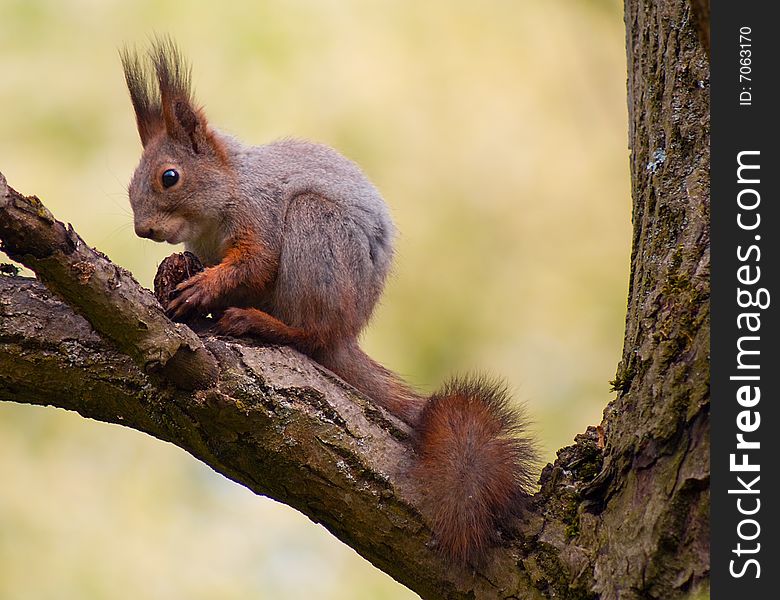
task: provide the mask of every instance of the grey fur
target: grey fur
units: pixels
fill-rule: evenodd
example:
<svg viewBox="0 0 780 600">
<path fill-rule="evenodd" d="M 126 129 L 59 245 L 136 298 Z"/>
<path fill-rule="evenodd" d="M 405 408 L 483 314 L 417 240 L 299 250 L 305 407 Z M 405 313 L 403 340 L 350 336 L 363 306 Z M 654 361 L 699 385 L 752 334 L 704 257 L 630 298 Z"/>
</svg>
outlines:
<svg viewBox="0 0 780 600">
<path fill-rule="evenodd" d="M 234 139 L 221 136 L 239 178 L 240 194 L 226 215 L 231 227 L 239 226 L 247 219 L 252 219 L 268 246 L 278 252 L 279 268 L 275 287 L 267 305 L 261 307 L 287 324 L 307 329 L 327 319 L 344 328 L 344 333 L 356 336 L 368 320 L 381 293 L 392 262 L 395 228 L 386 205 L 378 191 L 355 164 L 331 148 L 303 140 L 287 139 L 261 146 L 246 147 Z M 355 315 L 342 314 L 341 306 L 355 308 Z M 296 298 L 301 311 L 285 302 L 288 298 Z"/>
</svg>

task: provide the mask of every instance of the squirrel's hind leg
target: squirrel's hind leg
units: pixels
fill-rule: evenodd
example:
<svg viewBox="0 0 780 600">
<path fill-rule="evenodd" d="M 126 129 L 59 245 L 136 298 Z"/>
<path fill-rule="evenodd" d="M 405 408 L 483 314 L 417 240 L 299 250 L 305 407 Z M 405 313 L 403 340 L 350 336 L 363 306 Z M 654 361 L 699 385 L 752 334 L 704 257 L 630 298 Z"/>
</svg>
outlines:
<svg viewBox="0 0 780 600">
<path fill-rule="evenodd" d="M 252 308 L 237 308 L 233 307 L 225 310 L 215 327 L 217 333 L 234 337 L 252 337 L 268 343 L 284 345 L 289 345 L 306 354 L 310 353 L 315 344 L 311 337 L 302 329 L 289 326 L 271 315 L 258 309 Z"/>
<path fill-rule="evenodd" d="M 364 214 L 354 207 L 345 206 L 318 194 L 306 193 L 292 199 L 285 216 L 279 265 L 275 282 L 272 314 L 286 323 L 304 330 L 321 341 L 324 348 L 332 348 L 357 337 L 369 318 L 381 291 L 389 264 L 389 250 L 375 249 L 374 234 L 381 226 L 371 214 Z"/>
</svg>

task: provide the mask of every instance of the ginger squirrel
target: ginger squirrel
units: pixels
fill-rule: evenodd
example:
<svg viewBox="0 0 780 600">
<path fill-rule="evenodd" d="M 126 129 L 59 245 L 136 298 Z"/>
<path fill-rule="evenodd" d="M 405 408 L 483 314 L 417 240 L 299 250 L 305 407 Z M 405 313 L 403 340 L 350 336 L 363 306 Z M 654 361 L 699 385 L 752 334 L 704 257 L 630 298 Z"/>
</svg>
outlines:
<svg viewBox="0 0 780 600">
<path fill-rule="evenodd" d="M 155 39 L 145 60 L 125 48 L 120 55 L 144 152 L 128 186 L 136 234 L 158 242 L 183 243 L 207 268 L 178 285 L 167 311 L 174 320 L 210 313 L 218 317 L 215 332 L 231 336 L 249 336 L 268 343 L 289 345 L 318 362 L 414 428 L 414 471 L 430 508 L 438 547 L 457 564 L 477 563 L 499 539 L 499 533 L 528 497 L 533 486 L 536 458 L 533 441 L 525 435 L 526 425 L 510 405 L 504 386 L 481 378 L 455 379 L 429 398 L 419 395 L 398 377 L 363 353 L 357 341 L 380 296 L 393 258 L 394 225 L 381 195 L 356 165 L 331 148 L 306 141 L 287 139 L 260 146 L 247 146 L 211 127 L 191 95 L 189 67 L 170 38 Z"/>
</svg>

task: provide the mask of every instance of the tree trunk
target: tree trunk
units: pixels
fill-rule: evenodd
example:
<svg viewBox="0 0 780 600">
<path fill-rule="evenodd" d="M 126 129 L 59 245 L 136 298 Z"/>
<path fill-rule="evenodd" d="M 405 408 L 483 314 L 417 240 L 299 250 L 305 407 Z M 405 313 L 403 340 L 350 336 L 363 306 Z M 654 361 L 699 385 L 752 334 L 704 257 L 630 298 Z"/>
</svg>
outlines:
<svg viewBox="0 0 780 600">
<path fill-rule="evenodd" d="M 197 336 L 186 327 L 169 322 L 149 292 L 51 216 L 37 198 L 20 196 L 0 178 L 0 238 L 6 253 L 33 269 L 43 283 L 19 277 L 0 277 L 0 400 L 59 406 L 95 419 L 129 426 L 180 446 L 227 477 L 300 510 L 380 568 L 426 598 L 679 598 L 705 589 L 709 568 L 709 394 L 708 371 L 709 317 L 709 79 L 707 58 L 690 4 L 684 0 L 626 1 L 634 237 L 624 351 L 614 383 L 617 398 L 606 408 L 602 425 L 581 435 L 544 469 L 532 506 L 481 566 L 465 569 L 449 566 L 436 551 L 420 490 L 406 475 L 411 453 L 408 428 L 322 368 L 289 348 L 246 346 L 234 341 Z"/>
<path fill-rule="evenodd" d="M 594 589 L 604 598 L 672 598 L 705 584 L 709 568 L 709 280 L 710 265 L 709 206 L 709 61 L 699 35 L 691 4 L 684 0 L 652 2 L 625 0 L 625 19 L 627 32 L 629 134 L 631 153 L 633 238 L 629 295 L 623 353 L 614 384 L 619 397 L 605 410 L 604 423 L 608 445 L 603 469 L 593 487 L 606 486 L 598 495 L 605 510 L 582 520 L 581 529 L 588 532 L 587 546 L 600 549 L 593 566 L 596 579 Z"/>
</svg>

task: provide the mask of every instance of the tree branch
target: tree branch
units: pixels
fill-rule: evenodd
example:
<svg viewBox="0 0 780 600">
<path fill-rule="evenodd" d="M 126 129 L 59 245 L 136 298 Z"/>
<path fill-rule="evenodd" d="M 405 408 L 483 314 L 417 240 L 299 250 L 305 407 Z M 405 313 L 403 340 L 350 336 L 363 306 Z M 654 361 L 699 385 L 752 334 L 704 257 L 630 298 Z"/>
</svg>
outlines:
<svg viewBox="0 0 780 600">
<path fill-rule="evenodd" d="M 151 296 L 126 272 L 86 246 L 72 229 L 56 221 L 36 197 L 25 198 L 0 181 L 0 233 L 6 253 L 37 271 L 48 287 L 25 277 L 0 277 L 0 400 L 61 407 L 94 419 L 131 427 L 177 445 L 232 480 L 293 507 L 319 522 L 381 569 L 426 598 L 507 597 L 542 598 L 544 589 L 577 587 L 575 574 L 587 563 L 583 550 L 567 545 L 567 519 L 572 519 L 571 494 L 585 484 L 572 475 L 579 470 L 563 464 L 548 469 L 546 488 L 535 500 L 536 511 L 527 513 L 514 532 L 506 532 L 507 543 L 476 569 L 455 569 L 436 552 L 427 517 L 422 511 L 423 491 L 406 475 L 412 454 L 408 427 L 377 407 L 316 363 L 286 347 L 252 347 L 207 336 L 202 342 L 186 327 L 169 322 Z M 186 360 L 217 365 L 218 373 L 209 387 L 192 392 L 176 369 L 157 369 L 160 355 L 171 357 L 185 345 L 200 352 L 187 354 Z M 594 430 L 569 450 L 568 461 L 589 467 L 591 478 L 600 459 Z M 155 355 L 151 343 L 159 338 L 165 350 Z M 132 334 L 122 335 L 122 327 L 136 328 Z M 49 292 L 61 294 L 67 305 Z"/>
<path fill-rule="evenodd" d="M 118 348 L 132 357 L 144 372 L 158 374 L 187 389 L 201 389 L 213 382 L 217 374 L 217 363 L 190 328 L 177 325 L 167 319 L 153 296 L 137 284 L 130 273 L 114 264 L 104 255 L 88 247 L 73 229 L 57 221 L 36 196 L 25 197 L 8 186 L 4 176 L 0 172 L 0 237 L 3 241 L 3 248 L 9 256 L 31 268 L 44 283 L 90 321 L 96 330 L 115 343 Z"/>
</svg>

